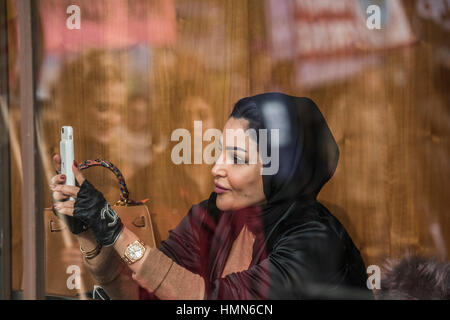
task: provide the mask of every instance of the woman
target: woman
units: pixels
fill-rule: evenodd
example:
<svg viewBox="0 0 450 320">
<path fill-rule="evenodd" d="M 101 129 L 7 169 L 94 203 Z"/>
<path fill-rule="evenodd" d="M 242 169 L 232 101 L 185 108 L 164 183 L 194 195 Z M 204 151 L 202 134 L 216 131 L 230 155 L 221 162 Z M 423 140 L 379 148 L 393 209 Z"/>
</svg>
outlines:
<svg viewBox="0 0 450 320">
<path fill-rule="evenodd" d="M 82 175 L 74 163 L 73 170 L 80 187 L 64 186 L 61 175 L 55 176 L 51 187 L 57 213 L 70 216 L 68 222 L 71 230 L 79 236 L 82 250 L 87 252 L 85 261 L 93 276 L 112 298 L 207 299 L 252 299 L 353 298 L 365 298 L 370 296 L 366 284 L 367 275 L 360 254 L 342 225 L 316 198 L 321 188 L 332 176 L 337 165 L 339 153 L 336 143 L 321 113 L 311 100 L 278 93 L 267 93 L 243 99 L 237 102 L 224 128 L 221 144 L 222 150 L 212 170 L 216 187 L 208 199 L 192 207 L 180 223 L 158 249 L 133 245 L 137 238 L 108 207 L 103 197 Z M 250 162 L 250 155 L 262 150 L 271 150 L 272 161 L 268 164 L 265 156 L 259 153 L 256 162 Z M 279 134 L 265 138 L 260 129 L 277 130 Z M 120 258 L 127 252 L 137 260 L 125 263 Z M 77 197 L 75 201 L 59 201 L 69 196 Z M 270 167 L 278 168 L 275 173 L 265 174 Z M 249 133 L 248 129 L 255 129 L 256 136 Z M 279 156 L 276 160 L 273 150 L 278 150 Z M 237 133 L 237 142 L 232 136 Z"/>
</svg>

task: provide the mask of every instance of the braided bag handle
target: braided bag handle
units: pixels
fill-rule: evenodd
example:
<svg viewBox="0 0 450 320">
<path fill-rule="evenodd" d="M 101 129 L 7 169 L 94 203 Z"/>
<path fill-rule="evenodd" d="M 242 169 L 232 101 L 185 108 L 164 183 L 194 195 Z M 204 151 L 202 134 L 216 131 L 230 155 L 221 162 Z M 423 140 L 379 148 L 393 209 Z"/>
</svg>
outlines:
<svg viewBox="0 0 450 320">
<path fill-rule="evenodd" d="M 91 167 L 96 166 L 102 166 L 110 170 L 117 178 L 120 185 L 120 200 L 115 205 L 122 205 L 126 206 L 137 205 L 143 204 L 149 200 L 147 199 L 139 201 L 131 200 L 129 197 L 129 192 L 127 187 L 123 176 L 119 169 L 110 162 L 100 159 L 96 159 L 94 160 L 87 160 L 80 164 L 79 167 L 80 170 L 84 170 Z"/>
</svg>

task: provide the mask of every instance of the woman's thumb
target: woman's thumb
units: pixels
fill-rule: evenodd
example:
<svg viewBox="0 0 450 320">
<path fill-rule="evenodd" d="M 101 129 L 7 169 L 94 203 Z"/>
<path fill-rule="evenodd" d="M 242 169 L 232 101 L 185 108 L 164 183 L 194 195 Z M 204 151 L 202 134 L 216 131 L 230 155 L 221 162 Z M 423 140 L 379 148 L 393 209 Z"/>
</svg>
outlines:
<svg viewBox="0 0 450 320">
<path fill-rule="evenodd" d="M 80 186 L 84 181 L 85 179 L 81 171 L 78 166 L 77 162 L 74 160 L 73 162 L 72 169 L 76 180 Z"/>
</svg>

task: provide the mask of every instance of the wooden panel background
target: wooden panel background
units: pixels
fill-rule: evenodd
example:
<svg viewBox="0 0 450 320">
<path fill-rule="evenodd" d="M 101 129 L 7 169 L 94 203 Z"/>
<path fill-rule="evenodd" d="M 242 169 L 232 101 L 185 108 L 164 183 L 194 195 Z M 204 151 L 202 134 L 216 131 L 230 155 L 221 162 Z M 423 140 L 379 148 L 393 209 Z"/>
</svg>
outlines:
<svg viewBox="0 0 450 320">
<path fill-rule="evenodd" d="M 449 202 L 446 186 L 449 176 L 449 70 L 435 63 L 436 40 L 445 43 L 445 35 L 435 35 L 433 23 L 423 23 L 420 34 L 413 25 L 418 42 L 412 46 L 380 53 L 380 63 L 344 80 L 314 89 L 299 88 L 293 81 L 294 61 L 275 62 L 271 59 L 264 3 L 258 0 L 216 0 L 200 1 L 184 0 L 175 2 L 177 31 L 177 42 L 172 46 L 151 48 L 151 56 L 142 68 L 147 75 L 147 89 L 135 96 L 130 88 L 131 75 L 127 66 L 132 62 L 129 53 L 114 54 L 109 49 L 86 52 L 76 59 L 65 64 L 53 89 L 51 98 L 44 103 L 42 115 L 42 143 L 48 175 L 52 175 L 49 158 L 58 148 L 60 126 L 70 123 L 75 129 L 76 160 L 102 157 L 115 163 L 126 177 L 132 197 L 136 199 L 150 198 L 149 206 L 155 226 L 157 241 L 165 239 L 191 206 L 208 197 L 213 187 L 209 164 L 175 166 L 170 159 L 171 149 L 177 142 L 170 142 L 170 134 L 176 128 L 186 128 L 193 132 L 193 120 L 203 120 L 203 130 L 210 127 L 222 128 L 234 103 L 242 97 L 268 91 L 278 91 L 312 98 L 324 114 L 340 148 L 341 156 L 336 173 L 318 197 L 345 226 L 360 250 L 367 265 L 381 264 L 385 258 L 402 256 L 406 251 L 447 259 L 450 249 L 450 219 L 447 210 Z M 20 169 L 13 152 L 12 156 L 13 214 L 13 287 L 19 289 L 21 277 Z M 118 188 L 109 172 L 95 167 L 86 174 L 111 201 L 118 200 Z M 16 101 L 17 89 L 14 82 L 10 85 L 12 122 L 19 133 L 20 117 Z M 131 142 L 134 135 L 152 142 L 145 154 Z M 10 39 L 10 64 L 14 70 L 16 58 L 14 41 Z M 414 3 L 407 1 L 406 6 L 410 20 L 414 21 Z M 49 193 L 44 185 L 46 203 L 50 206 Z M 10 35 L 15 33 L 13 24 L 9 29 Z M 122 126 L 126 131 L 110 130 Z M 136 170 L 136 164 L 146 164 Z"/>
</svg>

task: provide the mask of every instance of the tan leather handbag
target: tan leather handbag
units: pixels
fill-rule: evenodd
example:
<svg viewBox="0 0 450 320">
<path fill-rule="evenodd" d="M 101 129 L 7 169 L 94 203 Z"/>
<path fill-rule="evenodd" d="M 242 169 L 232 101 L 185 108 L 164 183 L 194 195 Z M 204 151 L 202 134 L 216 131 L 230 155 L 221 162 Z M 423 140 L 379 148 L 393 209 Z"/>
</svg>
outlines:
<svg viewBox="0 0 450 320">
<path fill-rule="evenodd" d="M 62 221 L 55 216 L 51 208 L 44 209 L 45 234 L 46 266 L 46 291 L 47 295 L 61 296 L 75 298 L 90 298 L 95 285 L 96 285 L 90 274 L 84 265 L 81 251 L 76 236 L 71 233 Z M 111 163 L 100 159 L 86 161 L 79 166 L 81 170 L 94 166 L 102 166 L 107 168 L 113 172 L 119 180 L 121 193 L 119 201 L 112 207 L 117 213 L 126 227 L 136 234 L 142 241 L 151 247 L 155 247 L 155 239 L 151 217 L 148 208 L 144 203 L 148 200 L 140 201 L 134 201 L 129 198 L 129 194 L 123 177 L 119 170 Z"/>
</svg>

